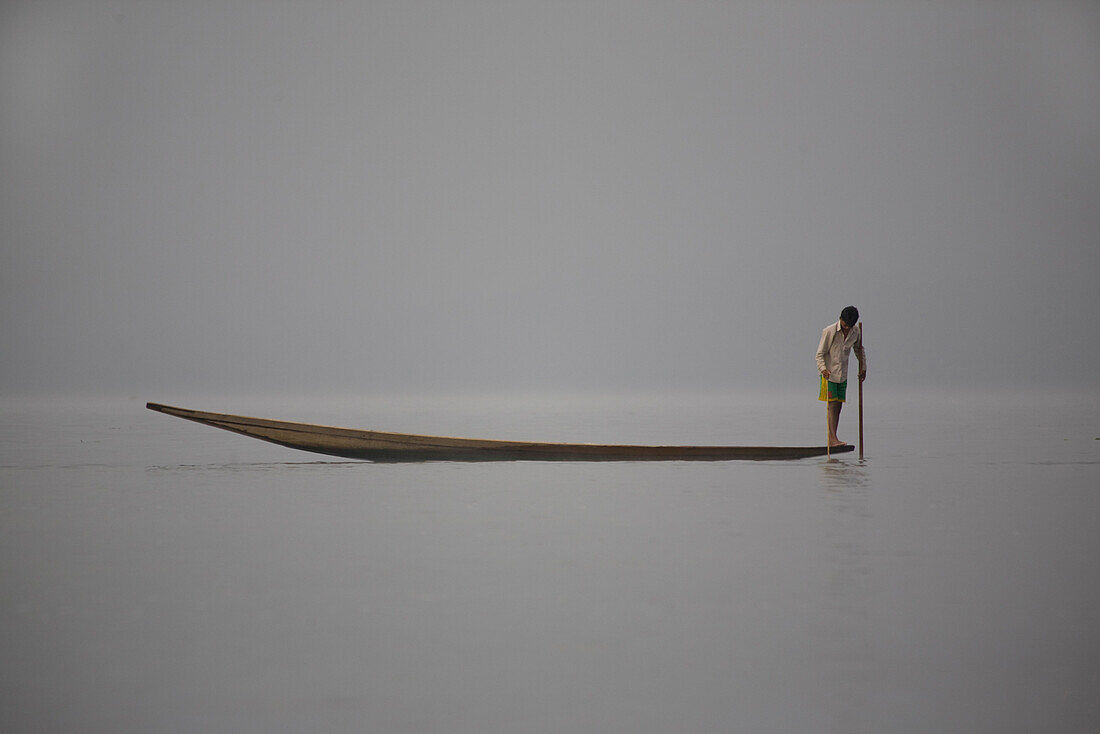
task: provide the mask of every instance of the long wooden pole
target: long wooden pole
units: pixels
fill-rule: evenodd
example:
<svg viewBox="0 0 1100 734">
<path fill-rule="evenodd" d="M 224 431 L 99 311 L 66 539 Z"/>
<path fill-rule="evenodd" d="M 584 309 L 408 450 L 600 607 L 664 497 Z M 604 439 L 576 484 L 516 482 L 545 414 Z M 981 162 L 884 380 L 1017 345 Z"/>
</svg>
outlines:
<svg viewBox="0 0 1100 734">
<path fill-rule="evenodd" d="M 864 424 L 863 401 L 863 380 L 862 376 L 858 376 L 858 415 L 859 429 L 858 433 L 859 443 L 859 456 L 860 460 L 864 460 Z M 860 321 L 860 344 L 861 348 L 865 348 L 863 342 L 863 323 Z"/>
</svg>

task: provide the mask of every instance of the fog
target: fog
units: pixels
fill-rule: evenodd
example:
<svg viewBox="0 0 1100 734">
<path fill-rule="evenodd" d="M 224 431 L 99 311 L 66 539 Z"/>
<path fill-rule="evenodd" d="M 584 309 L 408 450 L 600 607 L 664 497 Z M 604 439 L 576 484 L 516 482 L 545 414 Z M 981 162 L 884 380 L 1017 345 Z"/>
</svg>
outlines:
<svg viewBox="0 0 1100 734">
<path fill-rule="evenodd" d="M 877 388 L 1100 387 L 1100 206 L 1100 5 L 1090 2 L 436 2 L 25 1 L 0 4 L 0 391 L 123 391 L 154 399 L 186 389 L 283 391 L 598 390 L 816 390 L 813 354 L 821 329 L 851 302 L 865 317 L 871 384 Z"/>
</svg>

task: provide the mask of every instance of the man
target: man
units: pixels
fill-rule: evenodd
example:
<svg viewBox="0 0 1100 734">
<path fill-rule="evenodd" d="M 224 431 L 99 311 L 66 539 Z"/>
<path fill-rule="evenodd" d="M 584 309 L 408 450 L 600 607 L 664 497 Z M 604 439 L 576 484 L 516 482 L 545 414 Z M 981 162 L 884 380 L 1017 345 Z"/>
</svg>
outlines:
<svg viewBox="0 0 1100 734">
<path fill-rule="evenodd" d="M 861 329 L 855 328 L 859 318 L 859 311 L 853 306 L 846 306 L 841 312 L 839 320 L 823 330 L 816 356 L 816 361 L 821 377 L 819 400 L 827 402 L 829 447 L 847 445 L 836 436 L 842 407 L 846 397 L 846 393 L 849 353 L 854 349 L 859 362 L 858 380 L 863 381 L 866 375 L 866 356 L 861 337 Z"/>
</svg>

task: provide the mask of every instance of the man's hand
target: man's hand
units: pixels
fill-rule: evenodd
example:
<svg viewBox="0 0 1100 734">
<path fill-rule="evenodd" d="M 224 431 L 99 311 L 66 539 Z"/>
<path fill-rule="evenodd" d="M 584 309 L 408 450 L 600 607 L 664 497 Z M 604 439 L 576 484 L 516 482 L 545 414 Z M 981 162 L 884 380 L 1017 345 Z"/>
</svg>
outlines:
<svg viewBox="0 0 1100 734">
<path fill-rule="evenodd" d="M 828 369 L 824 369 L 821 373 L 826 380 L 827 380 L 831 377 L 831 373 Z"/>
<path fill-rule="evenodd" d="M 861 369 L 863 370 L 860 370 L 858 376 L 860 381 L 861 381 L 865 380 L 866 376 L 867 373 L 865 369 Z"/>
</svg>

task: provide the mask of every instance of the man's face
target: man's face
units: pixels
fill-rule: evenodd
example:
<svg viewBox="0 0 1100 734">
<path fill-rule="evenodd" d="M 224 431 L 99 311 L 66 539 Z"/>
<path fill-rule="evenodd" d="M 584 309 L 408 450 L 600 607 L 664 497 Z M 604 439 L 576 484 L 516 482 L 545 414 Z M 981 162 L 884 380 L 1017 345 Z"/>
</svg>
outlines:
<svg viewBox="0 0 1100 734">
<path fill-rule="evenodd" d="M 853 327 L 842 319 L 841 318 L 840 325 L 843 333 L 847 334 L 850 330 Z"/>
</svg>

